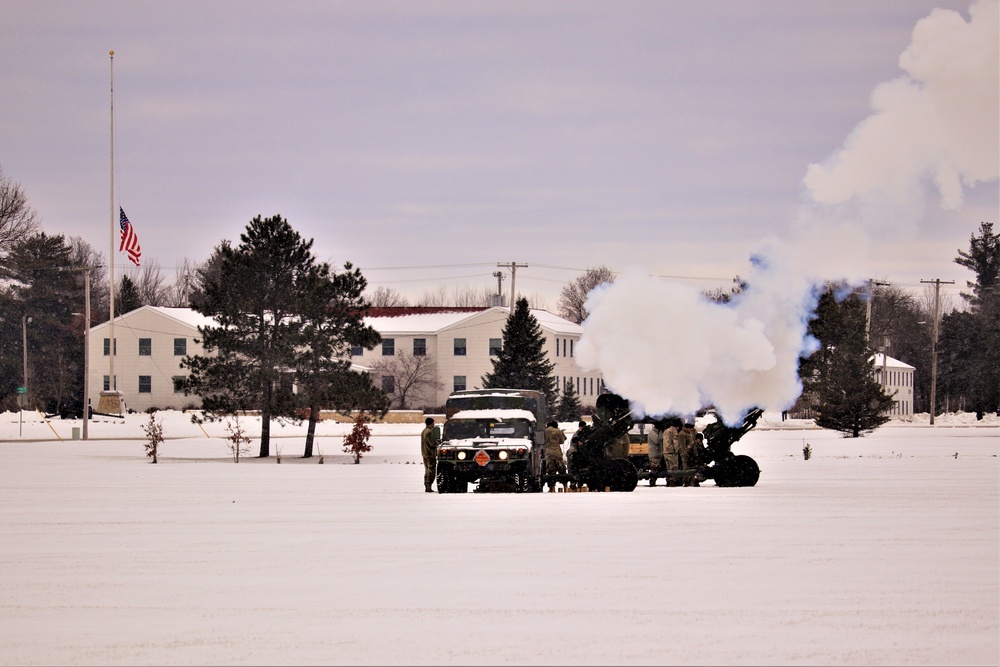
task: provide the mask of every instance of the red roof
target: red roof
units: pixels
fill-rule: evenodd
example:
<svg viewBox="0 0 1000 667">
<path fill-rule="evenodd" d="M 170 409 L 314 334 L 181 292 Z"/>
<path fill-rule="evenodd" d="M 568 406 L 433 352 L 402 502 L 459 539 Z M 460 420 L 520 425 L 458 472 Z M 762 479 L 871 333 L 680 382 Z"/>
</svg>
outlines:
<svg viewBox="0 0 1000 667">
<path fill-rule="evenodd" d="M 367 310 L 366 317 L 395 317 L 412 315 L 445 313 L 460 312 L 481 312 L 489 309 L 489 307 L 430 307 L 407 306 L 403 307 L 374 307 Z"/>
</svg>

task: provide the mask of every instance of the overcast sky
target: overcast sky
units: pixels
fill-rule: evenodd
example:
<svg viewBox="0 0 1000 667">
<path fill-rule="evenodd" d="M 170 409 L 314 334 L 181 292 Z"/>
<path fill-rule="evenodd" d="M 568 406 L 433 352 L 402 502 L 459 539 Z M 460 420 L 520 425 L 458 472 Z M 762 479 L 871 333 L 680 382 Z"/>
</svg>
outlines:
<svg viewBox="0 0 1000 667">
<path fill-rule="evenodd" d="M 962 120 L 981 150 L 976 167 L 921 167 L 901 186 L 907 201 L 886 207 L 849 207 L 869 165 L 887 156 L 886 172 L 919 163 L 928 126 L 893 120 L 860 127 L 873 113 L 873 91 L 897 79 L 921 93 L 920 68 L 900 69 L 918 22 L 938 7 L 958 14 L 935 15 L 962 48 L 977 41 L 966 35 L 969 0 L 657 2 L 62 2 L 1 0 L 0 167 L 24 187 L 47 232 L 82 237 L 107 256 L 110 250 L 110 50 L 114 49 L 116 206 L 121 203 L 140 237 L 143 261 L 159 264 L 170 280 L 182 259 L 201 263 L 223 238 L 236 241 L 253 216 L 281 214 L 307 239 L 322 260 L 360 265 L 370 282 L 414 296 L 439 287 L 496 288 L 497 263 L 518 262 L 517 291 L 543 297 L 554 310 L 560 287 L 587 268 L 603 264 L 619 272 L 635 264 L 656 275 L 698 278 L 706 289 L 727 285 L 769 234 L 788 239 L 796 220 L 821 229 L 836 216 L 851 215 L 871 232 L 873 252 L 863 274 L 913 287 L 923 279 L 968 280 L 972 274 L 952 262 L 984 219 L 998 225 L 996 0 L 982 1 L 987 58 L 969 89 L 982 90 L 983 100 L 953 106 L 986 111 L 986 127 Z M 900 137 L 847 154 L 844 146 L 878 133 Z M 938 76 L 962 78 L 945 66 Z M 851 253 L 848 244 L 826 254 Z"/>
</svg>

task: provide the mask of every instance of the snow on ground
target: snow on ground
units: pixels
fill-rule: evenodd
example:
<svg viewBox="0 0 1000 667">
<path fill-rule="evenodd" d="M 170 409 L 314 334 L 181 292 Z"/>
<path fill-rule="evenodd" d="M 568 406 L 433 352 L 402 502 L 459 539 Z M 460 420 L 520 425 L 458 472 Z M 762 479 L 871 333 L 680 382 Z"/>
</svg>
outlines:
<svg viewBox="0 0 1000 667">
<path fill-rule="evenodd" d="M 323 422 L 318 432 L 325 465 L 301 458 L 304 426 L 273 427 L 273 454 L 280 446 L 282 463 L 250 457 L 233 464 L 219 423 L 197 427 L 180 413 L 160 413 L 166 437 L 158 465 L 150 465 L 143 449 L 145 414 L 90 422 L 88 441 L 71 439 L 75 422 L 44 422 L 35 414 L 0 413 L 0 664 L 912 664 L 997 665 L 1000 656 L 1000 420 L 941 416 L 933 429 L 917 419 L 892 423 L 859 440 L 771 416 L 733 448 L 757 459 L 763 472 L 754 488 L 637 488 L 634 493 L 433 495 L 423 493 L 417 425 L 374 425 L 371 451 L 355 466 L 340 445 L 351 425 Z"/>
</svg>

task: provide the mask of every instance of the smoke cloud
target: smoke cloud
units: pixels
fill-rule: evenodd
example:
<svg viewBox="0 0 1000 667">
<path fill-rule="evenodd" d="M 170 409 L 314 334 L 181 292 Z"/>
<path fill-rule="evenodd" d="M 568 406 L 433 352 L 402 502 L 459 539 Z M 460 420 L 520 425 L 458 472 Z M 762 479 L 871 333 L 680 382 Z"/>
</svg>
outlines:
<svg viewBox="0 0 1000 667">
<path fill-rule="evenodd" d="M 936 10 L 916 24 L 911 43 L 898 60 L 904 76 L 878 86 L 872 96 L 873 114 L 858 125 L 842 147 L 826 163 L 809 165 L 804 181 L 811 200 L 782 241 L 771 239 L 752 255 L 745 290 L 726 305 L 712 302 L 694 288 L 650 276 L 640 268 L 628 268 L 613 283 L 600 286 L 589 294 L 576 360 L 585 370 L 600 370 L 609 389 L 629 399 L 636 415 L 689 415 L 713 405 L 728 424 L 739 422 L 751 406 L 780 411 L 792 407 L 801 392 L 797 360 L 814 352 L 818 344 L 806 332 L 824 281 L 861 282 L 871 269 L 867 259 L 870 229 L 883 221 L 913 219 L 922 209 L 927 184 L 935 184 L 942 208 L 961 208 L 965 187 L 998 179 L 998 89 L 1000 76 L 998 0 L 973 3 L 968 23 L 957 12 Z"/>
<path fill-rule="evenodd" d="M 998 119 L 1000 70 L 998 2 L 991 0 L 972 4 L 968 23 L 957 12 L 937 9 L 916 24 L 909 47 L 899 56 L 899 65 L 906 75 L 876 87 L 872 95 L 873 114 L 858 125 L 842 148 L 823 164 L 810 164 L 804 181 L 815 201 L 825 204 L 838 204 L 860 196 L 887 197 L 904 205 L 921 192 L 929 178 L 936 186 L 943 209 L 959 209 L 963 203 L 964 188 L 999 178 L 997 150 L 1000 139 Z"/>
</svg>

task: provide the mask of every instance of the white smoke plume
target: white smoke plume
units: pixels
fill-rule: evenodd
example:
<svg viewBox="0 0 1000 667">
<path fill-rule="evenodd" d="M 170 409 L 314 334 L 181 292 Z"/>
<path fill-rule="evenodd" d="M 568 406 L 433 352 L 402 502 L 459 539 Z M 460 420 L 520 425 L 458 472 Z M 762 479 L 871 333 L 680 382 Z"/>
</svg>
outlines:
<svg viewBox="0 0 1000 667">
<path fill-rule="evenodd" d="M 936 185 L 943 209 L 960 209 L 965 187 L 998 179 L 998 162 L 1000 90 L 1000 14 L 996 0 L 986 0 L 972 4 L 968 23 L 955 11 L 937 9 L 916 24 L 909 47 L 899 56 L 899 64 L 905 75 L 877 87 L 872 94 L 873 114 L 857 126 L 843 147 L 823 165 L 810 164 L 804 181 L 817 203 L 835 204 L 872 195 L 891 199 L 904 204 L 920 193 L 929 178 Z"/>
<path fill-rule="evenodd" d="M 791 255 L 773 246 L 755 262 L 745 290 L 728 304 L 713 303 L 693 287 L 649 276 L 641 269 L 626 270 L 613 282 L 592 290 L 585 305 L 590 314 L 583 324 L 584 332 L 575 354 L 581 367 L 601 369 L 607 387 L 631 400 L 634 413 L 653 415 L 690 415 L 712 404 L 728 424 L 740 421 L 749 408 L 785 409 L 791 406 L 802 392 L 797 372 L 799 356 L 813 352 L 816 343 L 806 336 L 807 317 L 815 305 L 814 291 L 808 281 L 793 282 L 782 277 L 796 273 L 796 268 L 773 263 Z"/>
<path fill-rule="evenodd" d="M 813 353 L 817 344 L 806 332 L 824 281 L 860 282 L 867 273 L 868 231 L 875 222 L 915 216 L 921 208 L 927 181 L 935 183 L 944 208 L 960 208 L 965 187 L 998 179 L 998 67 L 998 0 L 981 0 L 972 5 L 968 23 L 957 12 L 936 10 L 916 24 L 911 43 L 898 62 L 906 75 L 877 87 L 872 96 L 874 113 L 857 127 L 845 144 L 825 165 L 810 165 L 804 180 L 814 203 L 805 209 L 785 244 L 772 239 L 752 256 L 746 290 L 727 304 L 712 303 L 694 288 L 650 276 L 636 267 L 591 292 L 585 306 L 589 313 L 577 351 L 577 362 L 587 370 L 600 370 L 609 389 L 629 399 L 636 415 L 689 415 L 706 406 L 715 406 L 728 424 L 739 422 L 750 407 L 778 410 L 790 409 L 800 394 L 798 358 Z M 851 250 L 839 253 L 833 244 Z"/>
</svg>

